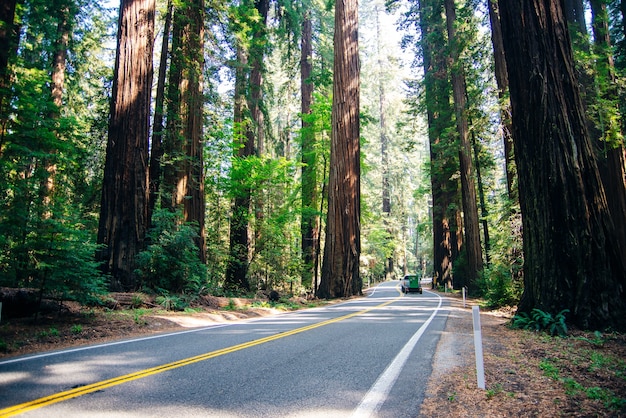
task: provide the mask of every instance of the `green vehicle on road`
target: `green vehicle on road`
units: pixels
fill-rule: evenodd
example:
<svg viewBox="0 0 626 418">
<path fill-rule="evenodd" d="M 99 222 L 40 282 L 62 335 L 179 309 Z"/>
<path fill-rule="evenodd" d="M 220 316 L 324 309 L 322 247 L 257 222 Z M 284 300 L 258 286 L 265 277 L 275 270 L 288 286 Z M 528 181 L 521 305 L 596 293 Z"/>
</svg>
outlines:
<svg viewBox="0 0 626 418">
<path fill-rule="evenodd" d="M 401 289 L 403 293 L 416 292 L 422 294 L 423 292 L 421 284 L 421 277 L 418 275 L 406 275 L 401 281 Z"/>
</svg>

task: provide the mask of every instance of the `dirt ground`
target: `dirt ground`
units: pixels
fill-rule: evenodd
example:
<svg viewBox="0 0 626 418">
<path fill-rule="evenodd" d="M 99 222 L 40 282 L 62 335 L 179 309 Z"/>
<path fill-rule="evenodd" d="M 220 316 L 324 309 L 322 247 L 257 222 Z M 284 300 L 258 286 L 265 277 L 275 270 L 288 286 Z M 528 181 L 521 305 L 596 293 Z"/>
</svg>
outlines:
<svg viewBox="0 0 626 418">
<path fill-rule="evenodd" d="M 552 338 L 544 334 L 510 329 L 508 325 L 512 311 L 481 312 L 481 324 L 486 390 L 478 389 L 475 368 L 473 327 L 470 303 L 465 307 L 459 297 L 452 297 L 450 314 L 433 362 L 433 373 L 429 381 L 426 398 L 417 417 L 626 417 L 626 336 L 616 333 L 599 335 L 574 331 L 566 338 Z M 85 310 L 73 305 L 59 312 L 42 316 L 35 324 L 30 319 L 4 320 L 0 323 L 0 359 L 25 354 L 168 331 L 220 322 L 278 313 L 277 309 L 245 307 L 244 301 L 236 299 L 210 298 L 195 312 L 177 313 L 145 309 L 97 310 Z"/>
<path fill-rule="evenodd" d="M 451 312 L 437 350 L 425 401 L 418 416 L 430 417 L 626 417 L 626 335 L 614 333 L 599 335 L 593 333 L 571 330 L 567 338 L 550 337 L 543 333 L 511 329 L 508 325 L 514 311 L 481 312 L 481 328 L 486 389 L 479 389 L 477 383 L 472 314 L 470 304 L 464 307 L 458 296 L 452 299 Z"/>
</svg>

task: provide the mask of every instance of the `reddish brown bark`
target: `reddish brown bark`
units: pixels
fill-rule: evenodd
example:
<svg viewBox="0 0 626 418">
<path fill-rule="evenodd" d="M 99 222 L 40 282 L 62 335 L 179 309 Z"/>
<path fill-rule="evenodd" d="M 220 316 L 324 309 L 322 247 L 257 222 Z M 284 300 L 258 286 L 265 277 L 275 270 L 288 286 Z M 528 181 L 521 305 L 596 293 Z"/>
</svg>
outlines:
<svg viewBox="0 0 626 418">
<path fill-rule="evenodd" d="M 104 271 L 111 274 L 111 290 L 126 290 L 135 288 L 135 256 L 143 249 L 147 220 L 147 172 L 150 102 L 153 71 L 152 67 L 155 9 L 155 0 L 121 0 L 117 48 L 111 104 L 111 111 L 103 185 L 98 240 L 104 247 L 98 255 L 103 264 Z"/>
<path fill-rule="evenodd" d="M 523 220 L 525 272 L 525 288 L 518 310 L 530 313 L 534 307 L 553 314 L 569 308 L 568 318 L 579 327 L 597 329 L 611 328 L 623 330 L 626 311 L 626 296 L 623 284 L 626 270 L 617 250 L 613 226 L 586 123 L 566 21 L 559 0 L 521 0 L 514 2 L 502 0 L 500 4 L 504 42 L 510 86 L 516 156 L 519 178 L 520 203 Z"/>
<path fill-rule="evenodd" d="M 360 152 L 359 95 L 360 91 L 359 78 L 358 35 L 358 0 L 337 0 L 335 7 L 334 66 L 332 123 L 330 172 L 328 190 L 328 212 L 326 238 L 320 285 L 318 295 L 323 298 L 335 298 L 359 294 L 363 288 L 359 274 L 360 242 Z"/>
</svg>

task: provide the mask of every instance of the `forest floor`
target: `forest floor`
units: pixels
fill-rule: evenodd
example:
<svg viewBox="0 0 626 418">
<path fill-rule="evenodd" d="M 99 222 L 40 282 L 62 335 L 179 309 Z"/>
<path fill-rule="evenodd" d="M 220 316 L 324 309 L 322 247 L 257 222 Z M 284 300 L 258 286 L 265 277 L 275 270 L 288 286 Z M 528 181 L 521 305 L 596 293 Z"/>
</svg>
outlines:
<svg viewBox="0 0 626 418">
<path fill-rule="evenodd" d="M 465 308 L 459 297 L 452 295 L 449 318 L 439 343 L 433 363 L 433 373 L 429 381 L 425 400 L 417 417 L 626 417 L 626 335 L 613 333 L 603 335 L 572 330 L 567 338 L 553 338 L 545 334 L 511 329 L 508 325 L 513 311 L 481 312 L 481 325 L 486 389 L 477 389 L 471 305 L 477 301 L 469 301 Z M 42 315 L 35 324 L 32 319 L 4 320 L 0 323 L 0 359 L 38 352 L 163 332 L 279 313 L 278 309 L 265 307 L 264 302 L 249 306 L 246 300 L 207 297 L 199 306 L 185 312 L 172 312 L 154 308 L 117 309 L 113 310 L 85 309 L 75 305 L 67 305 L 60 312 Z M 290 305 L 293 309 L 299 303 L 306 308 L 306 301 L 297 301 Z"/>
</svg>

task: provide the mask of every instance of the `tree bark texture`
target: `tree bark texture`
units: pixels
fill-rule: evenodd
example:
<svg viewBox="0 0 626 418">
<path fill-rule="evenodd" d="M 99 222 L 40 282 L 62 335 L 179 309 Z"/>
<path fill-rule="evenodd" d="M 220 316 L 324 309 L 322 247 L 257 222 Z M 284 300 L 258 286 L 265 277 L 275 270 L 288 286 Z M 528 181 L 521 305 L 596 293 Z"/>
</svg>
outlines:
<svg viewBox="0 0 626 418">
<path fill-rule="evenodd" d="M 143 249 L 147 219 L 147 173 L 150 103 L 153 71 L 152 63 L 155 17 L 155 0 L 122 0 L 120 6 L 118 38 L 112 94 L 111 107 L 98 236 L 98 243 L 105 245 L 98 258 L 103 262 L 104 271 L 112 275 L 111 290 L 127 290 L 135 288 L 135 256 Z"/>
<path fill-rule="evenodd" d="M 168 124 L 164 150 L 171 158 L 164 167 L 164 185 L 171 200 L 167 206 L 173 209 L 182 208 L 183 221 L 196 223 L 198 236 L 196 241 L 199 251 L 199 257 L 202 262 L 206 261 L 205 205 L 203 163 L 203 78 L 204 60 L 203 56 L 204 42 L 204 0 L 189 0 L 180 7 L 174 9 L 173 21 L 172 60 L 174 64 L 170 69 L 170 101 L 168 109 Z"/>
<path fill-rule="evenodd" d="M 425 91 L 430 151 L 431 183 L 433 202 L 433 258 L 434 268 L 433 287 L 446 284 L 453 286 L 452 264 L 462 243 L 459 203 L 459 184 L 456 174 L 459 166 L 458 155 L 448 151 L 452 140 L 448 135 L 454 125 L 453 118 L 453 109 L 450 103 L 451 94 L 446 65 L 444 34 L 446 30 L 443 18 L 443 4 L 435 0 L 423 0 L 419 2 L 421 42 L 425 79 Z"/>
<path fill-rule="evenodd" d="M 566 21 L 559 0 L 520 0 L 515 2 L 500 0 L 504 45 L 509 75 L 516 156 L 519 178 L 520 205 L 522 213 L 525 266 L 525 287 L 518 310 L 529 313 L 534 307 L 553 314 L 569 308 L 568 320 L 583 328 L 602 329 L 609 327 L 624 329 L 626 308 L 624 260 L 620 258 L 604 191 L 586 124 Z"/>
<path fill-rule="evenodd" d="M 359 273 L 360 243 L 360 135 L 359 112 L 360 91 L 358 45 L 358 0 L 338 0 L 335 5 L 334 66 L 332 123 L 327 227 L 320 287 L 317 295 L 323 298 L 344 297 L 362 293 L 362 285 Z"/>
<path fill-rule="evenodd" d="M 476 292 L 476 282 L 483 265 L 476 190 L 474 179 L 472 156 L 472 150 L 469 137 L 469 127 L 466 98 L 467 94 L 463 65 L 459 59 L 458 41 L 456 33 L 456 13 L 454 0 L 444 0 L 446 14 L 447 32 L 450 51 L 450 66 L 457 131 L 459 140 L 459 161 L 465 236 L 464 246 L 467 259 L 467 271 L 464 272 L 467 277 L 457 278 L 456 286 L 467 286 L 472 293 Z"/>
</svg>

